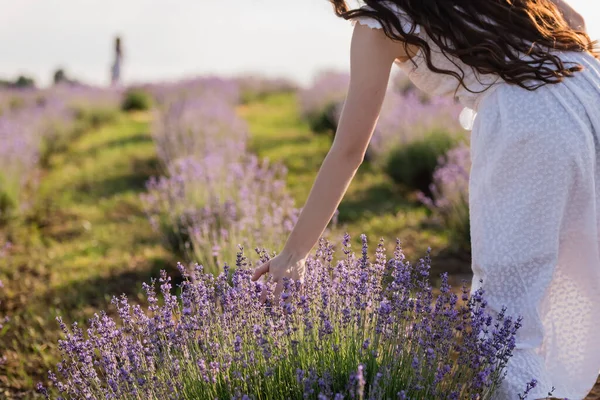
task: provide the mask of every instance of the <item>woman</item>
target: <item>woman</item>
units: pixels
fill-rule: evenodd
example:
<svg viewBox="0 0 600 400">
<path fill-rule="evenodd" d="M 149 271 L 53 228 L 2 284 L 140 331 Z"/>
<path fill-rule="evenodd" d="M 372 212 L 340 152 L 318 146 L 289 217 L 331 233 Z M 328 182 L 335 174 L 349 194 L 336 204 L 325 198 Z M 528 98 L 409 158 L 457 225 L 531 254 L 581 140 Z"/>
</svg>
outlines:
<svg viewBox="0 0 600 400">
<path fill-rule="evenodd" d="M 123 58 L 123 54 L 121 42 L 121 38 L 116 36 L 115 41 L 115 46 L 114 48 L 115 52 L 115 56 L 114 61 L 111 68 L 111 82 L 112 86 L 116 86 L 120 83 L 121 75 L 121 71 Z"/>
<path fill-rule="evenodd" d="M 579 15 L 564 2 L 545 0 L 366 0 L 366 7 L 351 11 L 344 0 L 331 0 L 338 16 L 357 22 L 351 45 L 351 84 L 333 146 L 325 159 L 303 211 L 280 255 L 255 270 L 254 280 L 268 272 L 280 286 L 284 277 L 303 280 L 305 258 L 324 230 L 363 159 L 383 102 L 392 64 L 396 61 L 418 87 L 432 95 L 452 95 L 478 114 L 472 124 L 472 172 L 470 186 L 473 290 L 483 285 L 491 310 L 498 312 L 506 304 L 509 314 L 524 316 L 506 378 L 497 396 L 501 399 L 515 399 L 532 377 L 540 382 L 528 398 L 544 398 L 555 386 L 554 396 L 582 400 L 594 384 L 600 370 L 600 260 L 599 251 L 600 205 L 600 163 L 596 160 L 600 149 L 600 63 Z"/>
</svg>

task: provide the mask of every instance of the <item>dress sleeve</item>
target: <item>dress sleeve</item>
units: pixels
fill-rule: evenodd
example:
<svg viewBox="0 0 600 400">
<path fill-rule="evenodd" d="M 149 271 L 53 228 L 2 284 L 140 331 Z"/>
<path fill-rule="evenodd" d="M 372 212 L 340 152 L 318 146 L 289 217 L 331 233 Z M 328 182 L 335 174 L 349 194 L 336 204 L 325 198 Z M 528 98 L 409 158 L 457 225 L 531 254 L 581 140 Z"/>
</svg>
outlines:
<svg viewBox="0 0 600 400">
<path fill-rule="evenodd" d="M 394 3 L 387 3 L 386 7 L 394 12 L 398 17 L 402 26 L 403 32 L 408 32 L 412 30 L 414 25 L 414 33 L 416 34 L 420 33 L 420 26 L 415 24 L 405 11 L 400 8 Z M 373 29 L 383 29 L 382 25 L 377 19 L 370 17 L 365 16 L 354 19 L 352 22 L 354 26 L 357 23 L 367 26 Z M 372 7 L 366 6 L 362 9 L 373 11 Z"/>
</svg>

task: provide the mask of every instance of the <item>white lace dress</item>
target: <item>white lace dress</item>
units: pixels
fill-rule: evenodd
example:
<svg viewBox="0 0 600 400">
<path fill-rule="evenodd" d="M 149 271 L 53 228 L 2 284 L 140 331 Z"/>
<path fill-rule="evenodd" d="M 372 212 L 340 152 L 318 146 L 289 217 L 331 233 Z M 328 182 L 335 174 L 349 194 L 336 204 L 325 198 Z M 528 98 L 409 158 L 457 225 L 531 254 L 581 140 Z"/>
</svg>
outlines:
<svg viewBox="0 0 600 400">
<path fill-rule="evenodd" d="M 582 64 L 586 69 L 560 84 L 545 86 L 533 92 L 502 82 L 497 76 L 479 75 L 456 59 L 466 75 L 465 80 L 470 89 L 481 94 L 472 93 L 459 86 L 455 78 L 429 71 L 421 54 L 400 65 L 417 87 L 433 95 L 456 95 L 469 112 L 462 113 L 465 120 L 473 115 L 471 143 L 472 168 L 470 184 L 473 289 L 479 288 L 481 279 L 492 310 L 499 311 L 505 305 L 509 315 L 523 315 L 524 321 L 517 338 L 517 347 L 507 369 L 507 377 L 497 395 L 497 399 L 516 399 L 531 379 L 538 379 L 538 385 L 529 395 L 529 399 L 545 398 L 554 386 L 554 397 L 583 400 L 593 386 L 600 371 L 600 172 L 600 71 L 600 63 L 588 54 L 563 53 L 561 58 Z M 430 40 L 433 51 L 433 64 L 440 68 L 457 70 Z M 370 18 L 360 18 L 359 22 L 372 28 L 382 28 L 378 22 Z M 395 9 L 407 30 L 412 23 L 404 13 Z M 417 25 L 416 32 L 428 41 L 426 33 Z"/>
</svg>

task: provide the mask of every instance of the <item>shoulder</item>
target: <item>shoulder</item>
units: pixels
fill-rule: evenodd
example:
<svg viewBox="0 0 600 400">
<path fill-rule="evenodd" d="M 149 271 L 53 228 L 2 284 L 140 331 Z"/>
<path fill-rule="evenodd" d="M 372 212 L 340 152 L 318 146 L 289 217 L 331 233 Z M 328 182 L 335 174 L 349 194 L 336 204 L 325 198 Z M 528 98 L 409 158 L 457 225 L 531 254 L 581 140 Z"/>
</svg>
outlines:
<svg viewBox="0 0 600 400">
<path fill-rule="evenodd" d="M 417 34 L 421 32 L 420 26 L 415 23 L 405 11 L 393 2 L 388 1 L 384 1 L 380 3 L 382 7 L 392 12 L 397 17 L 403 32 L 394 32 L 397 33 L 407 33 L 411 32 Z M 366 15 L 358 17 L 353 20 L 353 24 L 359 24 L 367 26 L 373 29 L 383 29 L 381 21 L 374 16 L 377 12 L 373 7 L 365 6 L 360 9 L 374 14 L 372 15 Z"/>
</svg>

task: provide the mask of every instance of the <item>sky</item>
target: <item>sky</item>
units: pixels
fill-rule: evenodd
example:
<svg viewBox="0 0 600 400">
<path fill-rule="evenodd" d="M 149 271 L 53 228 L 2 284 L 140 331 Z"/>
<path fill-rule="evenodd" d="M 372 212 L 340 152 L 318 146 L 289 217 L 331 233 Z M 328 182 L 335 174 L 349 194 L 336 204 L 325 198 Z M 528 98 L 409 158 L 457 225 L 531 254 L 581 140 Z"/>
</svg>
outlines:
<svg viewBox="0 0 600 400">
<path fill-rule="evenodd" d="M 290 78 L 303 83 L 308 82 L 318 70 L 329 69 L 346 70 L 349 65 L 349 47 L 352 28 L 349 22 L 336 18 L 327 0 L 0 0 L 0 50 L 0 78 L 12 79 L 21 74 L 32 76 L 42 85 L 50 83 L 54 70 L 64 68 L 68 76 L 90 83 L 107 85 L 113 54 L 113 42 L 115 35 L 122 35 L 125 57 L 123 76 L 126 83 L 173 79 L 205 74 L 233 75 L 247 73 Z M 600 5 L 597 0 L 570 0 L 569 2 L 585 16 L 592 35 L 600 39 Z"/>
</svg>

